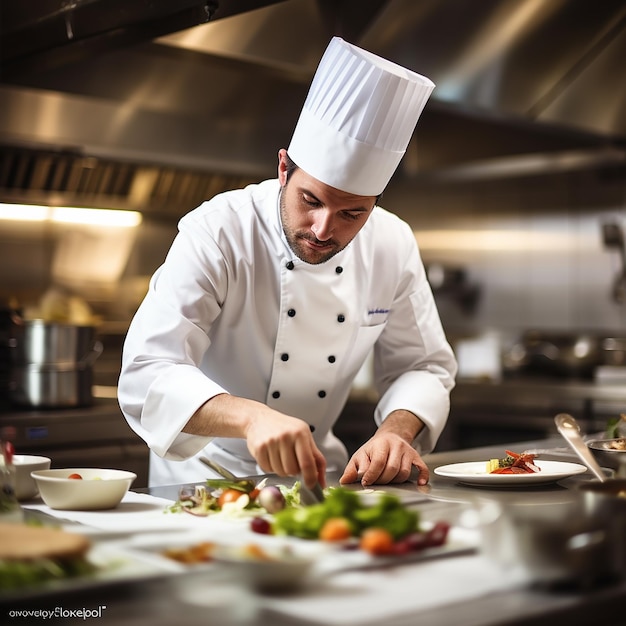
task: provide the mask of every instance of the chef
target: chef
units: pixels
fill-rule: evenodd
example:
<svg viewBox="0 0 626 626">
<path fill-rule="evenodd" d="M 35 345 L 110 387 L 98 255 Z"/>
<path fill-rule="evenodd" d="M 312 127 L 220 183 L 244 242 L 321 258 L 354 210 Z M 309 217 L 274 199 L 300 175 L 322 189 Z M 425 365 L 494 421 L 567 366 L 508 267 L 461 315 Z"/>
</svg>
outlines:
<svg viewBox="0 0 626 626">
<path fill-rule="evenodd" d="M 124 345 L 118 399 L 129 425 L 146 441 L 151 451 L 150 485 L 200 482 L 213 474 L 199 459 L 208 456 L 238 475 L 272 474 L 300 477 L 309 487 L 319 480 L 324 486 L 326 470 L 342 470 L 341 482 L 386 483 L 406 481 L 416 469 L 418 483 L 426 484 L 430 474 L 421 456 L 433 449 L 446 423 L 457 363 L 446 340 L 411 227 L 376 204 L 402 157 L 434 84 L 428 79 L 335 37 L 320 62 L 288 148 L 278 150 L 278 178 L 218 195 L 184 216 L 164 263 L 153 275 L 146 295 L 130 325 Z M 333 433 L 333 427 L 348 398 L 353 380 L 372 351 L 379 400 L 373 416 L 378 428 L 350 460 L 345 447 Z"/>
</svg>

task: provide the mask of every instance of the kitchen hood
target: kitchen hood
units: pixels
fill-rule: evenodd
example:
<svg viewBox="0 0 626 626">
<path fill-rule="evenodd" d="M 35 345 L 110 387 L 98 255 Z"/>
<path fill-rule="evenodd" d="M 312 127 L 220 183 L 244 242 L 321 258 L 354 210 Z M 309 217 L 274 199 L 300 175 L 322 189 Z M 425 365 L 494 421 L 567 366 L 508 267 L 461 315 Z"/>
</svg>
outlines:
<svg viewBox="0 0 626 626">
<path fill-rule="evenodd" d="M 325 0 L 125 2 L 121 0 L 37 0 L 26 4 L 2 0 L 2 55 L 0 87 L 0 195 L 6 200 L 78 196 L 96 203 L 167 213 L 168 206 L 189 208 L 209 194 L 275 174 L 277 150 L 287 145 L 318 61 L 332 35 L 337 35 L 432 78 L 437 86 L 425 110 L 398 175 L 411 180 L 455 180 L 598 168 L 625 173 L 626 163 L 626 4 L 621 0 L 480 0 Z"/>
</svg>

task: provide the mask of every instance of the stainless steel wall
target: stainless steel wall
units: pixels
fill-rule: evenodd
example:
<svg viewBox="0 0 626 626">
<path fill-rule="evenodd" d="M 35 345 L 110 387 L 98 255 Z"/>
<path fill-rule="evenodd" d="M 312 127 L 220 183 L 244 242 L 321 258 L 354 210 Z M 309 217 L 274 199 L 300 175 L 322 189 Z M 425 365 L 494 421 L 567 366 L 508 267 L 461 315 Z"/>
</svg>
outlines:
<svg viewBox="0 0 626 626">
<path fill-rule="evenodd" d="M 425 263 L 437 263 L 465 269 L 469 283 L 479 288 L 479 297 L 474 311 L 464 311 L 452 293 L 436 295 L 446 328 L 453 334 L 464 334 L 493 329 L 512 334 L 527 328 L 567 330 L 576 329 L 626 331 L 626 303 L 617 303 L 612 297 L 612 287 L 622 265 L 618 250 L 606 248 L 603 243 L 602 226 L 604 222 L 617 222 L 626 230 L 626 183 L 623 177 L 606 172 L 581 171 L 562 174 L 446 185 L 390 188 L 383 198 L 382 204 L 396 210 L 413 225 Z"/>
</svg>

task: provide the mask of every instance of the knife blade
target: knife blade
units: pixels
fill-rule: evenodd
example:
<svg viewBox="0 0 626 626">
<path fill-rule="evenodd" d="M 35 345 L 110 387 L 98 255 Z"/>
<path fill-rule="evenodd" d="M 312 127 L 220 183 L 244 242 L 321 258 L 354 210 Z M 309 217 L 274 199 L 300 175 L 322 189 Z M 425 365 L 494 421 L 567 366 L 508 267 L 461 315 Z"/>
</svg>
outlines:
<svg viewBox="0 0 626 626">
<path fill-rule="evenodd" d="M 303 480 L 301 480 L 300 490 L 300 494 L 301 502 L 306 505 L 312 505 L 321 503 L 325 500 L 325 496 L 322 488 L 318 481 L 312 488 L 308 488 L 305 484 Z"/>
</svg>

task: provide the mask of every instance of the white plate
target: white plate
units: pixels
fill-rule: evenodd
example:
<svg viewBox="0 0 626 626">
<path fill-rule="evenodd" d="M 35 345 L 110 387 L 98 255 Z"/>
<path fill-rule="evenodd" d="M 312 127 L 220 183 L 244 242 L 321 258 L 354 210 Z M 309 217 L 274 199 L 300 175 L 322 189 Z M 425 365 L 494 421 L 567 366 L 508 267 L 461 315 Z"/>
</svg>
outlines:
<svg viewBox="0 0 626 626">
<path fill-rule="evenodd" d="M 184 566 L 169 559 L 159 558 L 147 553 L 134 552 L 127 549 L 122 545 L 117 545 L 113 542 L 96 542 L 88 553 L 87 560 L 98 568 L 93 574 L 59 579 L 15 589 L 0 589 L 0 603 L 9 600 L 14 601 L 46 597 L 52 595 L 57 597 L 61 594 L 93 589 L 99 590 L 131 581 L 146 580 L 185 572 Z"/>
<path fill-rule="evenodd" d="M 437 475 L 449 478 L 454 478 L 463 483 L 473 485 L 508 486 L 549 483 L 558 481 L 573 475 L 585 472 L 587 468 L 581 464 L 557 461 L 541 461 L 535 460 L 534 462 L 541 470 L 540 472 L 524 474 L 491 474 L 486 472 L 487 461 L 457 463 L 438 467 L 434 471 Z"/>
<path fill-rule="evenodd" d="M 478 549 L 479 539 L 476 533 L 459 527 L 452 526 L 449 531 L 447 541 L 443 546 L 428 548 L 402 555 L 384 556 L 374 556 L 362 550 L 356 549 L 348 549 L 340 544 L 285 536 L 264 535 L 253 533 L 229 537 L 226 541 L 218 540 L 222 550 L 253 543 L 270 552 L 275 552 L 280 549 L 288 549 L 294 558 L 312 560 L 312 569 L 311 578 L 322 579 L 331 574 L 351 570 L 364 570 L 403 565 L 409 563 L 473 553 Z M 205 571 L 214 569 L 219 559 L 206 563 L 186 565 L 170 561 L 163 553 L 165 548 L 193 546 L 200 541 L 207 540 L 206 534 L 187 533 L 177 537 L 170 535 L 144 537 L 127 543 L 126 547 L 130 553 L 138 554 L 142 552 L 157 562 L 160 559 L 173 563 L 183 571 L 199 569 Z M 428 530 L 433 524 L 425 522 L 420 525 L 423 530 Z"/>
</svg>

